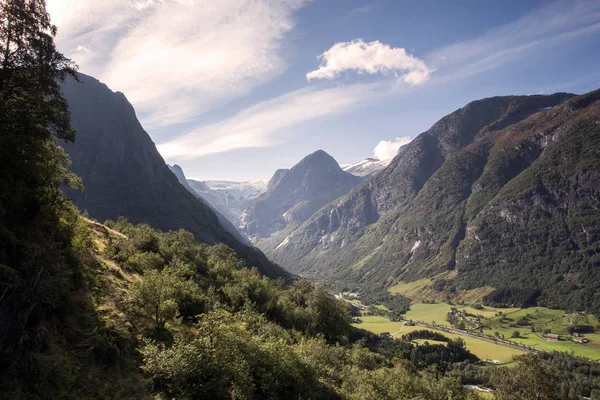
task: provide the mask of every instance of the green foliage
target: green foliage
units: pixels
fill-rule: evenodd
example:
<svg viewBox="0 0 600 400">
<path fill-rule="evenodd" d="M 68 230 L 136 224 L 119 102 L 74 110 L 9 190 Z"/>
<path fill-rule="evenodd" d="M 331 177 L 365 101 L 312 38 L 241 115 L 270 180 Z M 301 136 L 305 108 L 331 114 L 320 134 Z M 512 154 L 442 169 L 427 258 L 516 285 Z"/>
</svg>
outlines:
<svg viewBox="0 0 600 400">
<path fill-rule="evenodd" d="M 129 293 L 128 300 L 132 313 L 136 316 L 143 320 L 149 321 L 158 336 L 164 328 L 166 324 L 174 320 L 179 314 L 179 304 L 185 302 L 201 302 L 202 298 L 199 287 L 193 281 L 185 279 L 180 271 L 174 266 L 170 266 L 160 270 L 150 270 L 145 273 L 139 281 L 134 282 Z"/>
<path fill-rule="evenodd" d="M 234 315 L 222 310 L 203 315 L 197 323 L 192 338 L 177 341 L 169 348 L 152 343 L 147 345 L 142 351 L 144 358 L 144 370 L 153 380 L 156 386 L 172 396 L 179 398 L 223 398 L 244 399 L 257 398 L 274 399 L 294 397 L 301 393 L 308 398 L 326 398 L 327 390 L 318 380 L 314 372 L 294 351 L 294 347 L 289 345 L 288 334 L 280 328 L 266 321 L 257 314 L 243 312 Z"/>
<path fill-rule="evenodd" d="M 455 362 L 473 358 L 459 342 L 451 341 L 448 346 L 413 346 L 405 342 L 393 341 L 388 345 L 364 347 L 360 344 L 350 345 L 349 338 L 361 336 L 351 332 L 349 311 L 345 303 L 334 298 L 322 287 L 300 279 L 290 284 L 264 277 L 255 269 L 246 269 L 232 250 L 222 245 L 208 247 L 188 241 L 182 232 L 149 231 L 147 226 L 133 226 L 122 219 L 111 226 L 120 228 L 127 238 L 113 237 L 107 251 L 113 259 L 126 264 L 136 252 L 149 253 L 145 238 L 154 237 L 154 248 L 162 259 L 171 261 L 169 265 L 147 270 L 129 288 L 130 319 L 141 333 L 152 327 L 141 350 L 143 358 L 141 367 L 156 389 L 169 397 L 184 398 L 361 398 L 345 391 L 361 383 L 353 378 L 364 371 L 391 370 L 399 374 L 406 367 L 392 367 L 394 358 L 402 358 L 419 367 L 436 364 L 446 369 Z M 389 399 L 399 398 L 414 390 L 440 397 L 445 391 L 433 381 L 438 377 L 416 370 L 404 371 L 418 382 L 403 390 L 390 388 Z M 182 298 L 187 298 L 188 309 L 200 305 L 196 314 L 188 313 L 188 318 L 176 318 L 176 310 L 181 314 Z M 454 392 L 457 398 L 466 398 L 464 390 Z M 460 387 L 457 381 L 451 380 L 453 387 Z M 171 332 L 172 342 L 165 334 Z"/>
<path fill-rule="evenodd" d="M 558 385 L 559 380 L 556 374 L 550 369 L 543 365 L 539 359 L 532 355 L 520 356 L 517 367 L 511 368 L 503 368 L 495 370 L 492 376 L 492 380 L 497 389 L 495 393 L 496 398 L 500 400 L 532 400 L 536 399 L 555 400 L 563 399 Z"/>
<path fill-rule="evenodd" d="M 358 400 L 381 399 L 429 399 L 433 400 L 462 399 L 468 398 L 469 394 L 458 380 L 450 378 L 441 378 L 433 374 L 423 372 L 418 374 L 412 371 L 408 365 L 399 364 L 393 367 L 373 370 L 355 368 L 348 372 L 348 380 L 344 382 L 342 391 L 345 398 Z"/>
<path fill-rule="evenodd" d="M 449 342 L 450 339 L 439 332 L 428 330 L 416 330 L 402 336 L 402 340 L 407 341 L 412 341 L 416 339 L 428 339 L 437 341 L 442 342 Z"/>
</svg>

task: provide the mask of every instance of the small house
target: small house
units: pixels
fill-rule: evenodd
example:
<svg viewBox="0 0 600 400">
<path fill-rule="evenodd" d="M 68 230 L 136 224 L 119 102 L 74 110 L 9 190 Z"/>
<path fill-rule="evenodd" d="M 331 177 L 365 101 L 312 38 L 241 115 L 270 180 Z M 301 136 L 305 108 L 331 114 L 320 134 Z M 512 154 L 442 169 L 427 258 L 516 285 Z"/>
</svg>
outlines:
<svg viewBox="0 0 600 400">
<path fill-rule="evenodd" d="M 560 336 L 557 334 L 548 333 L 546 336 L 547 341 L 558 341 L 560 340 Z"/>
<path fill-rule="evenodd" d="M 382 339 L 392 339 L 393 337 L 390 332 L 384 332 L 380 334 L 379 333 L 379 337 Z"/>
</svg>

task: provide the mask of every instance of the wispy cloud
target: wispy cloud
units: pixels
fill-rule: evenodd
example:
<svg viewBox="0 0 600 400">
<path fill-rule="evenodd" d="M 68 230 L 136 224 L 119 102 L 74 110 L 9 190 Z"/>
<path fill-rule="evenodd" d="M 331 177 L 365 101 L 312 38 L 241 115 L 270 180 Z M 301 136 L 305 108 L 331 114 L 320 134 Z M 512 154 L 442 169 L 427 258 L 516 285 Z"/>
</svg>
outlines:
<svg viewBox="0 0 600 400">
<path fill-rule="evenodd" d="M 248 108 L 231 118 L 216 124 L 199 128 L 175 140 L 159 145 L 158 148 L 162 155 L 170 160 L 187 159 L 243 148 L 262 147 L 273 145 L 286 139 L 292 133 L 288 130 L 295 126 L 327 116 L 345 113 L 359 106 L 362 101 L 380 97 L 384 93 L 389 93 L 389 84 L 354 84 L 330 88 L 305 88 L 258 104 Z"/>
<path fill-rule="evenodd" d="M 372 12 L 380 6 L 380 2 L 372 2 L 363 6 L 357 7 L 352 9 L 348 11 L 348 15 L 351 16 L 355 16 Z"/>
<path fill-rule="evenodd" d="M 60 48 L 79 63 L 82 71 L 93 74 L 116 90 L 124 92 L 136 107 L 146 127 L 158 127 L 187 121 L 234 98 L 246 95 L 254 88 L 280 75 L 288 67 L 280 51 L 286 33 L 294 27 L 294 12 L 305 4 L 307 0 L 227 0 L 211 1 L 176 0 L 48 0 L 49 11 L 59 26 L 58 44 Z"/>
<path fill-rule="evenodd" d="M 401 81 L 413 85 L 422 84 L 428 80 L 431 70 L 423 61 L 412 55 L 408 54 L 404 48 L 395 48 L 377 41 L 366 43 L 361 38 L 348 42 L 336 43 L 328 50 L 318 57 L 321 61 L 320 67 L 316 70 L 309 72 L 306 76 L 308 80 L 317 79 L 334 79 L 346 71 L 354 71 L 360 74 L 381 75 L 397 75 Z"/>
<path fill-rule="evenodd" d="M 437 50 L 426 56 L 425 60 L 439 71 L 438 77 L 443 80 L 465 77 L 494 69 L 516 60 L 527 56 L 535 51 L 559 47 L 570 41 L 592 34 L 600 32 L 600 2 L 596 0 L 558 0 L 524 15 L 520 18 L 503 26 L 492 29 L 478 38 L 450 45 Z"/>
</svg>

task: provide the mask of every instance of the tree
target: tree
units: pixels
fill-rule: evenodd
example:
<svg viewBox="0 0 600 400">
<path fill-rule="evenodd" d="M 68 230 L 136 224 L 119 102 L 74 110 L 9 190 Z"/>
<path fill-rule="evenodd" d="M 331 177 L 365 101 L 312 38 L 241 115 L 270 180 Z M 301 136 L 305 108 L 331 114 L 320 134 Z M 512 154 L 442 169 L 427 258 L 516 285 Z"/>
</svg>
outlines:
<svg viewBox="0 0 600 400">
<path fill-rule="evenodd" d="M 333 342 L 345 336 L 347 336 L 350 330 L 350 317 L 345 306 L 344 302 L 338 300 L 329 294 L 325 289 L 320 286 L 316 286 L 308 298 L 308 308 L 313 317 L 312 322 L 315 332 L 322 333 L 326 339 Z"/>
<path fill-rule="evenodd" d="M 519 338 L 520 336 L 520 332 L 517 330 L 513 331 L 513 332 L 511 336 L 513 338 Z"/>
<path fill-rule="evenodd" d="M 500 368 L 492 370 L 492 380 L 496 389 L 495 395 L 498 400 L 527 400 L 532 399 L 557 400 L 562 398 L 558 385 L 560 381 L 559 377 L 542 363 L 539 358 L 531 354 L 527 354 L 516 358 L 517 366 L 512 368 Z"/>
<path fill-rule="evenodd" d="M 141 280 L 134 283 L 129 295 L 128 301 L 131 309 L 136 316 L 143 320 L 151 322 L 156 335 L 161 333 L 167 323 L 172 321 L 178 316 L 179 310 L 179 305 L 188 298 L 196 298 L 200 300 L 199 289 L 193 281 L 184 279 L 178 273 L 172 266 L 168 266 L 161 271 L 157 270 L 146 271 Z"/>
<path fill-rule="evenodd" d="M 61 93 L 60 83 L 70 76 L 76 77 L 76 66 L 56 50 L 53 39 L 57 31 L 46 11 L 44 0 L 0 0 L 0 161 L 0 273 L 0 353 L 18 340 L 33 310 L 41 304 L 55 309 L 62 300 L 69 268 L 65 261 L 70 245 L 70 230 L 74 220 L 70 204 L 59 189 L 64 184 L 80 188 L 80 181 L 68 170 L 69 160 L 54 139 L 70 141 L 75 139 L 67 104 Z"/>
</svg>

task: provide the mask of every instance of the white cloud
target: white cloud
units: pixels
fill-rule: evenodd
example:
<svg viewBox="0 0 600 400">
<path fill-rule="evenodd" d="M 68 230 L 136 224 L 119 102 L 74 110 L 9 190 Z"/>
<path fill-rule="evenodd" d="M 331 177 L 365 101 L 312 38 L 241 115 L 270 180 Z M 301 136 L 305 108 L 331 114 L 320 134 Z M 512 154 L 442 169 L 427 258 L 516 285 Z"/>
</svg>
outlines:
<svg viewBox="0 0 600 400">
<path fill-rule="evenodd" d="M 373 151 L 374 157 L 382 161 L 390 161 L 397 155 L 399 148 L 411 142 L 413 140 L 409 137 L 398 137 L 393 140 L 389 141 L 383 140 L 378 143 L 375 147 Z"/>
<path fill-rule="evenodd" d="M 109 85 L 112 89 L 124 92 L 136 108 L 145 126 L 150 128 L 185 122 L 232 99 L 246 95 L 254 88 L 280 75 L 288 67 L 281 51 L 285 34 L 294 28 L 294 12 L 308 0 L 230 0 L 208 1 L 183 0 L 48 0 L 48 8 L 54 21 L 59 25 L 58 45 L 60 49 L 79 63 L 81 71 L 93 75 Z M 92 50 L 83 54 L 78 49 L 84 48 Z"/>
<path fill-rule="evenodd" d="M 284 140 L 292 134 L 289 129 L 300 124 L 324 117 L 348 112 L 359 105 L 363 101 L 381 96 L 387 89 L 380 84 L 353 84 L 334 88 L 318 89 L 311 88 L 303 89 L 257 104 L 242 111 L 231 118 L 213 125 L 202 127 L 170 142 L 165 143 L 158 146 L 160 153 L 169 160 L 195 158 L 209 154 L 224 152 L 236 149 L 269 146 Z"/>
<path fill-rule="evenodd" d="M 360 39 L 349 42 L 335 43 L 331 48 L 318 57 L 322 61 L 319 68 L 307 74 L 307 79 L 334 79 L 344 72 L 349 71 L 354 71 L 360 74 L 369 74 L 398 75 L 400 80 L 411 85 L 418 85 L 427 81 L 432 70 L 421 60 L 407 53 L 404 48 L 395 48 L 377 41 L 367 43 Z"/>
</svg>

